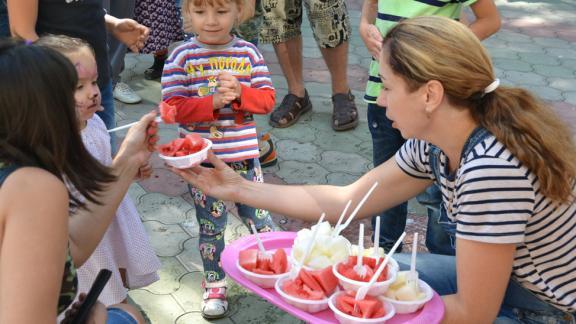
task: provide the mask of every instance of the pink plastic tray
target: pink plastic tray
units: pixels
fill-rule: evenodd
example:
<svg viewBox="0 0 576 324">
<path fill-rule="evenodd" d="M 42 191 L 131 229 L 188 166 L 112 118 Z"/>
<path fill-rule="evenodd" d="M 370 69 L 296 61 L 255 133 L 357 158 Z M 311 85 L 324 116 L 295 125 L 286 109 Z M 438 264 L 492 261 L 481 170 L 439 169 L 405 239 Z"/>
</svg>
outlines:
<svg viewBox="0 0 576 324">
<path fill-rule="evenodd" d="M 253 235 L 249 235 L 227 245 L 222 253 L 221 258 L 222 266 L 227 275 L 241 285 L 285 311 L 304 321 L 316 324 L 338 323 L 330 309 L 313 314 L 308 313 L 298 309 L 286 303 L 276 292 L 273 288 L 269 289 L 261 288 L 244 277 L 236 267 L 239 251 L 253 248 L 257 248 L 257 243 Z M 418 313 L 397 315 L 387 322 L 394 324 L 400 323 L 431 324 L 438 323 L 442 320 L 444 313 L 444 306 L 442 301 L 438 294 L 434 291 L 434 297 Z M 267 251 L 269 249 L 285 248 L 287 253 L 289 253 L 296 235 L 294 232 L 272 232 L 259 234 Z"/>
</svg>

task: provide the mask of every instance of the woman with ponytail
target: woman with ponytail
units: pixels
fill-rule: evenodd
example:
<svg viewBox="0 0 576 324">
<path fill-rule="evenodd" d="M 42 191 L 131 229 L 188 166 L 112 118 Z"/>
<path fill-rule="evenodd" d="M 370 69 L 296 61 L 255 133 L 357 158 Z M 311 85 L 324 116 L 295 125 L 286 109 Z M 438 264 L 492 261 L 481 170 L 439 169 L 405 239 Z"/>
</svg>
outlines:
<svg viewBox="0 0 576 324">
<path fill-rule="evenodd" d="M 576 308 L 576 208 L 575 200 L 576 148 L 568 129 L 549 108 L 525 90 L 501 86 L 494 73 L 489 56 L 476 37 L 464 26 L 447 18 L 421 17 L 403 21 L 389 31 L 384 40 L 380 60 L 380 74 L 383 86 L 377 104 L 387 107 L 387 116 L 408 140 L 394 157 L 348 186 L 284 186 L 248 182 L 239 177 L 212 154 L 210 159 L 215 168 L 197 168 L 174 171 L 209 195 L 311 221 L 325 211 L 330 222 L 335 222 L 348 199 L 357 204 L 376 180 L 379 184 L 356 217 L 367 217 L 415 196 L 434 181 L 441 188 L 443 198 L 441 222 L 445 230 L 454 233 L 456 238 L 456 256 L 419 254 L 418 264 L 420 277 L 442 295 L 446 309 L 444 323 L 574 323 Z M 398 255 L 401 265 L 410 261 L 405 255 Z"/>
</svg>

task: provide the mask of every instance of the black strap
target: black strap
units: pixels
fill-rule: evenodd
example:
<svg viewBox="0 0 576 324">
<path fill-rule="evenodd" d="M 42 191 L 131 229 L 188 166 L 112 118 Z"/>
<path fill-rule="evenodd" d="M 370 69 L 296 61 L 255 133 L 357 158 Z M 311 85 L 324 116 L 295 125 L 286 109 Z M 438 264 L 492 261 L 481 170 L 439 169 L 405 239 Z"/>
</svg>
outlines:
<svg viewBox="0 0 576 324">
<path fill-rule="evenodd" d="M 1 163 L 0 164 L 0 186 L 1 186 L 7 177 L 19 167 L 15 165 L 5 165 Z"/>
</svg>

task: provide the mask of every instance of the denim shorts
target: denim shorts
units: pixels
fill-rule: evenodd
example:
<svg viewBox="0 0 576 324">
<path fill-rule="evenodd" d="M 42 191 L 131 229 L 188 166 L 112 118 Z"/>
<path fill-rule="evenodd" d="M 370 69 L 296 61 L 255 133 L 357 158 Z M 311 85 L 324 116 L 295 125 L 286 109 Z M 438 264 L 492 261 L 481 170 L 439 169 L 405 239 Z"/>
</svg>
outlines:
<svg viewBox="0 0 576 324">
<path fill-rule="evenodd" d="M 132 317 L 129 313 L 124 310 L 119 308 L 112 307 L 107 309 L 107 319 L 106 324 L 137 324 L 137 323 L 136 319 Z"/>
</svg>

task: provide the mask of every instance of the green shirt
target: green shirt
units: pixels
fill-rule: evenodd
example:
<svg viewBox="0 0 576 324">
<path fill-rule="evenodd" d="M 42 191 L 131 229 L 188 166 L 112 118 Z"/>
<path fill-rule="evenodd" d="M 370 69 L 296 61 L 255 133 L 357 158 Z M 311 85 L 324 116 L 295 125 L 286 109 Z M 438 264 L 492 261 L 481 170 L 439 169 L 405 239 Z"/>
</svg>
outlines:
<svg viewBox="0 0 576 324">
<path fill-rule="evenodd" d="M 376 18 L 375 25 L 379 30 L 383 38 L 387 32 L 401 20 L 411 18 L 422 16 L 442 16 L 454 19 L 458 19 L 461 13 L 462 7 L 470 5 L 478 0 L 378 0 L 378 13 Z M 378 61 L 372 58 L 369 70 L 369 79 L 367 83 L 364 100 L 369 103 L 375 103 L 381 89 L 381 82 L 379 76 L 379 66 Z"/>
</svg>

